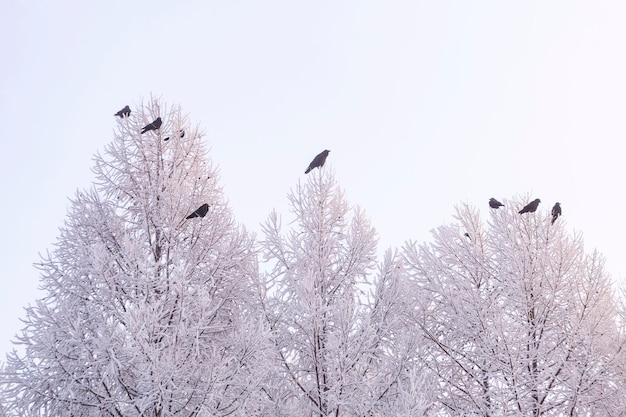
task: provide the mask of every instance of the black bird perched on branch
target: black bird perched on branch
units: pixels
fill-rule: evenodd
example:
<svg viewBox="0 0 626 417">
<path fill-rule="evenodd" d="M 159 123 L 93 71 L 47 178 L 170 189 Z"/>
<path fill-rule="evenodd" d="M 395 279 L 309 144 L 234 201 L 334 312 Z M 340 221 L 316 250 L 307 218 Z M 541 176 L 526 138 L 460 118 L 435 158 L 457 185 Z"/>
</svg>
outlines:
<svg viewBox="0 0 626 417">
<path fill-rule="evenodd" d="M 535 199 L 535 200 L 529 203 L 519 211 L 519 214 L 528 213 L 526 212 L 531 212 L 531 213 L 536 211 L 540 202 L 541 202 L 540 199 Z"/>
<path fill-rule="evenodd" d="M 186 219 L 189 219 L 197 217 L 201 217 L 201 218 L 205 217 L 208 211 L 209 207 L 210 206 L 206 203 L 205 203 L 188 216 L 187 215 Z"/>
<path fill-rule="evenodd" d="M 184 130 L 180 130 L 179 132 L 179 136 L 180 138 L 184 138 L 185 135 L 185 131 Z M 164 141 L 168 141 L 170 138 L 169 136 L 165 138 L 164 137 Z"/>
<path fill-rule="evenodd" d="M 156 130 L 160 128 L 162 124 L 162 121 L 160 117 L 159 117 L 151 123 L 147 125 L 142 129 L 141 134 L 143 134 L 147 132 L 152 130 Z"/>
<path fill-rule="evenodd" d="M 555 224 L 554 223 L 557 219 L 562 214 L 562 210 L 559 202 L 557 202 L 553 207 L 551 212 L 552 216 L 552 219 L 551 224 Z"/>
<path fill-rule="evenodd" d="M 504 206 L 503 204 L 494 198 L 490 198 L 489 202 L 489 206 L 494 209 L 498 209 L 500 207 Z"/>
<path fill-rule="evenodd" d="M 319 167 L 321 168 L 325 163 L 327 157 L 330 151 L 328 150 L 324 150 L 324 151 L 317 155 L 312 161 L 309 165 L 304 174 L 308 174 L 312 169 Z"/>
<path fill-rule="evenodd" d="M 128 105 L 125 106 L 125 107 L 113 115 L 115 116 L 119 116 L 120 118 L 129 117 L 131 112 L 131 111 Z"/>
</svg>

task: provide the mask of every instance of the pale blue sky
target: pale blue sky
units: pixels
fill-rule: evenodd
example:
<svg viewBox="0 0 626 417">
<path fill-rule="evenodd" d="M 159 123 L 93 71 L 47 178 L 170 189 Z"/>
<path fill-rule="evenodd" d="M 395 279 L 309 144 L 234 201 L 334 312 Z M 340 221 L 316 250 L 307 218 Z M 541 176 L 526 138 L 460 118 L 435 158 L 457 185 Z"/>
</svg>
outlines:
<svg viewBox="0 0 626 417">
<path fill-rule="evenodd" d="M 220 168 L 225 192 L 239 221 L 255 232 L 273 208 L 285 212 L 287 192 L 298 182 L 312 157 L 324 149 L 331 149 L 327 167 L 333 170 L 350 203 L 363 206 L 379 233 L 382 248 L 401 245 L 406 239 L 429 240 L 429 230 L 452 220 L 453 206 L 464 201 L 486 210 L 489 197 L 504 199 L 520 194 L 543 200 L 539 210 L 545 215 L 556 201 L 561 201 L 567 229 L 583 232 L 588 250 L 599 249 L 607 258 L 607 267 L 616 279 L 626 276 L 622 239 L 626 230 L 623 156 L 626 104 L 626 4 L 620 1 L 296 1 L 83 2 L 5 1 L 0 16 L 0 117 L 4 148 L 0 158 L 3 235 L 0 251 L 2 290 L 0 294 L 0 355 L 11 348 L 9 341 L 19 329 L 24 307 L 42 295 L 37 290 L 39 273 L 31 264 L 53 246 L 75 189 L 91 186 L 92 156 L 110 142 L 115 122 L 112 114 L 128 103 L 131 107 L 153 94 L 172 104 L 179 104 L 206 132 L 213 160 Z"/>
</svg>

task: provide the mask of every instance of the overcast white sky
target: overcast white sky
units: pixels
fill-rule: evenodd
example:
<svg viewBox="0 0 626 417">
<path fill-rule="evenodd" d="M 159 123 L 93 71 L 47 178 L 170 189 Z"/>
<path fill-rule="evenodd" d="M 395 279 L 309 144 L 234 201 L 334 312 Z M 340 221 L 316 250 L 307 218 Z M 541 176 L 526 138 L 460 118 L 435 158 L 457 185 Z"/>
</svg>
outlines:
<svg viewBox="0 0 626 417">
<path fill-rule="evenodd" d="M 3 150 L 0 155 L 2 239 L 0 245 L 0 359 L 11 347 L 10 340 L 21 327 L 22 309 L 43 295 L 37 290 L 39 274 L 32 264 L 55 243 L 73 192 L 91 185 L 92 156 L 113 138 L 114 113 L 128 103 L 132 107 L 152 94 L 171 104 L 178 104 L 206 131 L 212 157 L 221 170 L 222 184 L 239 221 L 255 232 L 273 208 L 285 212 L 287 192 L 298 182 L 311 158 L 324 149 L 332 150 L 326 165 L 333 170 L 350 203 L 364 207 L 379 233 L 381 247 L 400 246 L 406 240 L 428 241 L 430 230 L 452 220 L 453 206 L 464 201 L 486 210 L 490 196 L 503 200 L 519 194 L 543 200 L 539 211 L 545 215 L 556 201 L 561 202 L 567 228 L 583 233 L 588 251 L 596 248 L 607 257 L 607 268 L 617 281 L 626 277 L 623 238 L 626 227 L 624 183 L 624 147 L 626 104 L 626 4 L 622 1 L 322 1 L 106 1 L 4 1 L 0 18 L 0 122 Z"/>
</svg>

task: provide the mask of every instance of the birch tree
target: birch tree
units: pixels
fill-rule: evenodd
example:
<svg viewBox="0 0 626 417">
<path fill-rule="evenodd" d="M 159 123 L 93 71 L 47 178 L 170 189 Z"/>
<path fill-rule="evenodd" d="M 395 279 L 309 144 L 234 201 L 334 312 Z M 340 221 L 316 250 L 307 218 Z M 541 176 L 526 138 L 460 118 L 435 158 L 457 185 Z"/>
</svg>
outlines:
<svg viewBox="0 0 626 417">
<path fill-rule="evenodd" d="M 272 213 L 264 225 L 263 247 L 267 263 L 265 309 L 275 348 L 274 361 L 277 365 L 272 380 L 264 389 L 274 415 L 299 416 L 419 415 L 429 404 L 421 394 L 423 380 L 410 361 L 414 341 L 402 326 L 400 313 L 406 307 L 401 296 L 401 258 L 389 252 L 376 273 L 376 234 L 361 209 L 349 207 L 331 173 L 326 168 L 314 172 L 288 196 L 293 220 L 285 232 L 277 212 Z"/>
<path fill-rule="evenodd" d="M 505 202 L 505 209 L 491 210 L 488 222 L 482 221 L 477 210 L 466 206 L 457 207 L 456 222 L 434 230 L 432 243 L 420 245 L 408 243 L 404 249 L 408 272 L 411 276 L 415 305 L 413 320 L 428 342 L 428 353 L 422 357 L 424 363 L 438 379 L 441 387 L 437 413 L 447 415 L 471 414 L 482 415 L 622 415 L 624 409 L 620 402 L 625 393 L 623 379 L 617 371 L 623 362 L 624 329 L 618 316 L 609 278 L 603 268 L 603 260 L 597 253 L 585 254 L 581 236 L 566 233 L 562 219 L 551 225 L 550 216 L 542 211 L 521 215 L 512 207 L 521 207 L 520 199 Z"/>
<path fill-rule="evenodd" d="M 25 327 L 17 342 L 24 352 L 10 354 L 0 380 L 12 414 L 26 416 L 196 416 L 251 415 L 246 409 L 247 400 L 253 398 L 259 378 L 257 362 L 264 339 L 253 297 L 257 270 L 253 240 L 246 231 L 236 224 L 219 186 L 217 173 L 203 145 L 202 134 L 180 110 L 155 100 L 137 109 L 128 117 L 118 119 L 113 142 L 95 158 L 95 183 L 92 189 L 76 192 L 55 248 L 38 263 L 45 296 L 27 309 Z M 160 116 L 164 122 L 160 128 L 141 134 L 141 129 Z M 205 202 L 209 209 L 204 217 L 185 218 Z"/>
</svg>

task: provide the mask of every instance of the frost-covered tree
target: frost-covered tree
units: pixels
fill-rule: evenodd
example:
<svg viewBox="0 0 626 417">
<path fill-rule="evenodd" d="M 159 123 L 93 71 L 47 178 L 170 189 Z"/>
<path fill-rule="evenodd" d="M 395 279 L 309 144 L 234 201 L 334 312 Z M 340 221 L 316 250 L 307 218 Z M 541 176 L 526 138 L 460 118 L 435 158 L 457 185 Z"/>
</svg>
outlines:
<svg viewBox="0 0 626 417">
<path fill-rule="evenodd" d="M 265 297 L 263 301 L 275 348 L 275 372 L 264 388 L 268 416 L 328 416 L 419 415 L 428 405 L 422 393 L 423 379 L 411 361 L 415 340 L 402 321 L 402 313 L 406 307 L 399 255 L 388 252 L 376 274 L 376 233 L 360 209 L 350 209 L 328 168 L 315 172 L 288 196 L 293 219 L 288 230 L 283 231 L 280 217 L 274 211 L 264 225 L 264 252 L 267 265 Z"/>
<path fill-rule="evenodd" d="M 476 210 L 466 206 L 457 207 L 456 223 L 435 229 L 433 242 L 419 246 L 410 242 L 403 248 L 415 303 L 413 320 L 427 342 L 421 358 L 424 364 L 439 380 L 440 391 L 438 407 L 432 409 L 440 415 L 587 415 L 623 415 L 624 381 L 618 370 L 623 364 L 624 329 L 617 313 L 617 305 L 601 258 L 597 253 L 585 254 L 581 236 L 566 233 L 562 218 L 551 226 L 550 217 L 542 211 L 521 215 L 511 208 L 522 206 L 518 200 L 505 202 L 506 208 L 491 211 L 489 221 L 483 221 Z"/>
<path fill-rule="evenodd" d="M 253 415 L 246 407 L 260 379 L 258 360 L 265 339 L 255 305 L 258 272 L 252 238 L 235 223 L 218 184 L 217 174 L 203 145 L 201 133 L 178 108 L 171 108 L 155 100 L 134 110 L 129 118 L 118 119 L 113 142 L 95 160 L 96 183 L 92 189 L 76 193 L 55 248 L 39 264 L 44 297 L 27 309 L 24 330 L 17 340 L 24 352 L 10 354 L 0 379 L 10 413 L 23 416 L 186 416 Z M 161 116 L 163 123 L 159 129 L 140 134 L 141 128 Z M 205 202 L 210 206 L 204 217 L 185 218 Z"/>
</svg>

